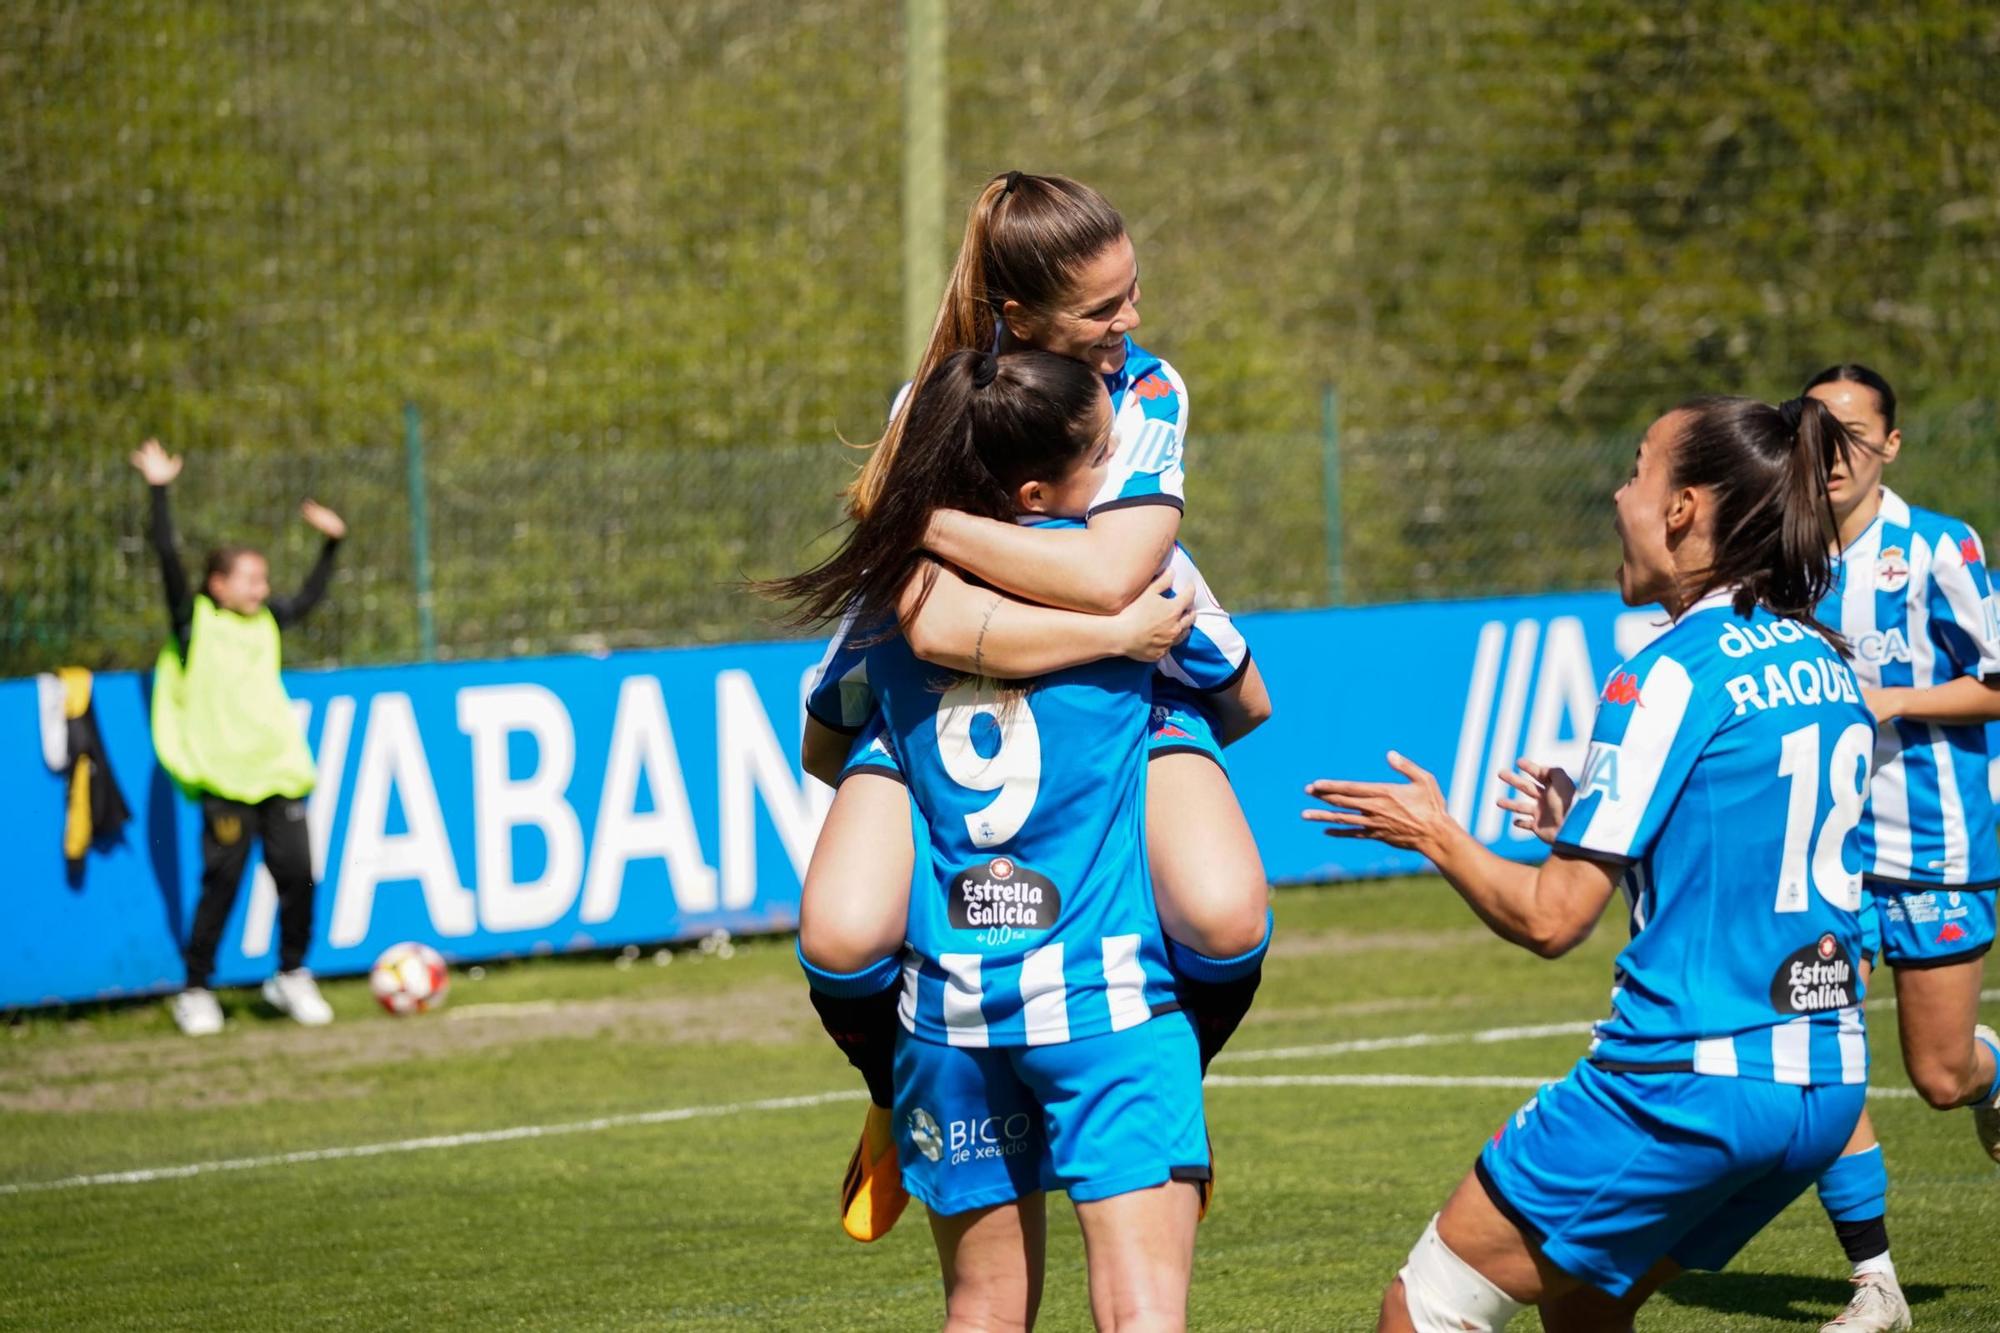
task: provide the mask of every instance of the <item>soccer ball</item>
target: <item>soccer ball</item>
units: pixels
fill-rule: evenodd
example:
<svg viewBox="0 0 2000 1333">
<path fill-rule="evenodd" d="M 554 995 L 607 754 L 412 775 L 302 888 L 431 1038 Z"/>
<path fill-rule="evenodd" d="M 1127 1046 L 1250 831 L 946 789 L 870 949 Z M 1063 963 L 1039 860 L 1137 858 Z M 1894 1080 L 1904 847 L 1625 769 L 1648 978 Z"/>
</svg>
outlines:
<svg viewBox="0 0 2000 1333">
<path fill-rule="evenodd" d="M 449 974 L 443 958 L 428 945 L 418 942 L 403 942 L 390 947 L 379 956 L 370 972 L 370 987 L 377 1001 L 392 1015 L 409 1015 L 440 1007 L 444 1004 L 449 986 Z"/>
</svg>

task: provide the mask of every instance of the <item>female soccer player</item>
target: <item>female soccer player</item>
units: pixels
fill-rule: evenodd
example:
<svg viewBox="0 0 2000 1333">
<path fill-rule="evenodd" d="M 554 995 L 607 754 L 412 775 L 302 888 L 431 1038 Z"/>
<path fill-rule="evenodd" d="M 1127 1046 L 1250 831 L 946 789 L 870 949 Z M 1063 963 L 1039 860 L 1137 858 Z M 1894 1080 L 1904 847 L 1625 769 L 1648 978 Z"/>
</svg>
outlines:
<svg viewBox="0 0 2000 1333">
<path fill-rule="evenodd" d="M 1042 1286 L 1045 1190 L 1069 1192 L 1085 1236 L 1093 1311 L 1101 1327 L 1182 1325 L 1201 1181 L 1208 1174 L 1197 1037 L 1178 1007 L 1146 859 L 1144 817 L 1152 664 L 1115 655 L 1007 685 L 984 675 L 945 675 L 916 652 L 943 620 L 977 609 L 988 620 L 1029 610 L 951 576 L 922 553 L 925 528 L 941 504 L 1000 521 L 1085 515 L 1114 456 L 1111 400 L 1091 366 L 1044 351 L 947 356 L 919 385 L 879 495 L 830 559 L 778 587 L 813 617 L 846 616 L 842 642 L 860 647 L 859 672 L 823 673 L 811 713 L 838 711 L 841 682 L 865 679 L 879 718 L 847 763 L 848 773 L 904 785 L 926 852 L 909 899 L 894 1082 L 894 1135 L 906 1187 L 929 1207 L 947 1294 L 947 1328 L 1030 1326 Z M 1175 663 L 1199 688 L 1221 663 L 1184 656 Z M 820 729 L 810 747 L 825 756 L 837 734 Z"/>
<path fill-rule="evenodd" d="M 2000 1154 L 2000 1037 L 1976 1021 L 1984 957 L 1994 940 L 1994 890 L 2000 883 L 2000 850 L 1995 844 L 1986 723 L 2000 717 L 2000 638 L 1980 543 L 1968 524 L 1910 505 L 1882 484 L 1883 470 L 1901 451 L 1893 389 L 1865 365 L 1828 366 L 1807 383 L 1806 394 L 1828 406 L 1860 447 L 1831 477 L 1830 492 L 1838 529 L 1837 580 L 1818 613 L 1851 642 L 1865 700 L 1878 721 L 1871 799 L 1860 832 L 1864 872 L 1864 980 L 1878 948 L 1897 975 L 1898 1019 L 1907 1070 L 1920 1093 L 1935 1108 L 1975 1106 L 1975 1126 L 1988 1153 Z M 1846 1312 L 1823 1327 L 1832 1333 L 1910 1328 L 1910 1316 L 1890 1256 L 1886 1222 L 1887 1169 L 1866 1113 L 1844 1154 L 1819 1183 L 1819 1194 L 1854 1268 L 1855 1294 Z"/>
<path fill-rule="evenodd" d="M 314 881 L 304 799 L 315 784 L 316 769 L 280 678 L 280 630 L 302 620 L 323 598 L 346 526 L 337 514 L 309 499 L 301 503 L 301 517 L 326 537 L 319 557 L 300 592 L 290 597 L 271 597 L 266 559 L 251 548 L 225 545 L 210 552 L 201 589 L 191 593 L 177 553 L 167 491 L 181 470 L 181 460 L 149 438 L 130 459 L 151 487 L 153 540 L 160 561 L 173 632 L 156 671 L 152 725 L 161 765 L 200 799 L 203 813 L 203 884 L 184 953 L 188 985 L 168 1003 L 176 1025 L 190 1036 L 220 1032 L 224 1016 L 209 986 L 220 938 L 239 890 L 252 837 L 261 839 L 279 903 L 279 971 L 262 986 L 266 1001 L 305 1025 L 327 1024 L 334 1017 L 303 962 L 314 930 Z"/>
<path fill-rule="evenodd" d="M 1173 368 L 1131 342 L 1140 290 L 1132 243 L 1116 210 L 1096 192 L 1068 178 L 1010 172 L 992 179 L 977 197 L 917 383 L 957 350 L 1031 346 L 1077 359 L 1102 376 L 1114 402 L 1116 453 L 1081 529 L 1048 532 L 938 506 L 924 535 L 932 552 L 990 585 L 1037 602 L 1086 614 L 1039 621 L 1072 665 L 1103 654 L 1104 617 L 1132 604 L 1158 575 L 1174 547 L 1181 511 L 1186 392 Z M 1220 615 L 1211 643 L 1243 676 L 1226 690 L 1203 694 L 1170 677 L 1154 698 L 1152 762 L 1146 792 L 1149 858 L 1182 998 L 1201 1035 L 1204 1067 L 1245 1015 L 1259 981 L 1269 937 L 1267 886 L 1258 852 L 1222 765 L 1221 745 L 1269 716 L 1269 701 L 1241 636 Z M 873 1103 L 842 1190 L 843 1225 L 860 1240 L 882 1235 L 900 1210 L 895 1161 L 886 1157 L 897 979 L 910 870 L 907 802 L 899 784 L 865 772 L 842 785 L 824 824 L 802 892 L 799 950 L 823 1023 L 868 1083 Z M 1034 674 L 996 652 L 990 623 L 946 621 L 924 648 L 934 662 L 962 662 L 983 649 L 989 673 Z M 853 489 L 852 512 L 863 519 L 882 501 L 905 442 L 904 413 L 892 410 L 892 420 Z M 818 719 L 838 731 L 857 733 L 866 719 L 829 710 Z M 866 710 L 867 691 L 856 687 L 847 694 Z"/>
<path fill-rule="evenodd" d="M 1867 1056 L 1857 965 L 1862 945 L 1859 837 L 1874 730 L 1857 682 L 1813 610 L 1834 580 L 1828 476 L 1851 452 L 1840 423 L 1818 400 L 1795 399 L 1778 408 L 1740 398 L 1705 398 L 1670 411 L 1649 428 L 1614 505 L 1623 554 L 1618 580 L 1627 605 L 1660 604 L 1673 625 L 1614 674 L 1603 696 L 1580 779 L 1522 759 L 1504 807 L 1555 848 L 1539 868 L 1500 860 L 1455 824 L 1430 773 L 1391 753 L 1407 783 L 1317 781 L 1306 790 L 1333 807 L 1305 817 L 1425 854 L 1496 934 L 1545 956 L 1561 955 L 1588 935 L 1614 889 L 1621 886 L 1631 908 L 1632 940 L 1618 958 L 1611 1016 L 1598 1025 L 1589 1056 L 1563 1081 L 1545 1086 L 1489 1142 L 1383 1296 L 1381 1330 L 1495 1330 L 1535 1303 L 1548 1330 L 1627 1329 L 1643 1300 L 1683 1267 L 1718 1268 L 1831 1164 L 1851 1135 L 1864 1102 Z"/>
</svg>

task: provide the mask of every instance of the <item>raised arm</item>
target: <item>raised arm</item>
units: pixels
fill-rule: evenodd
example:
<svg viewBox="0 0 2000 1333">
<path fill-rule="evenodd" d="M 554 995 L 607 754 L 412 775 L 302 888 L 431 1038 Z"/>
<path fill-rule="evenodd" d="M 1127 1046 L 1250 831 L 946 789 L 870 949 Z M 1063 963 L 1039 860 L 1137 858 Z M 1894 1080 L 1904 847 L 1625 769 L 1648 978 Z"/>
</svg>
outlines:
<svg viewBox="0 0 2000 1333">
<path fill-rule="evenodd" d="M 131 456 L 131 464 L 145 477 L 150 489 L 152 541 L 159 563 L 173 633 L 184 652 L 192 619 L 192 598 L 184 568 L 179 559 L 171 515 L 169 488 L 181 471 L 182 461 L 179 456 L 168 454 L 156 439 L 148 439 Z"/>
<path fill-rule="evenodd" d="M 1131 604 L 1150 584 L 1170 554 L 1180 526 L 1180 507 L 1164 500 L 1097 511 L 1083 529 L 1030 528 L 943 509 L 933 516 L 925 543 L 931 551 L 997 587 L 1035 601 L 1088 614 L 1109 615 Z"/>
<path fill-rule="evenodd" d="M 301 504 L 301 516 L 306 522 L 324 535 L 325 539 L 316 562 L 299 591 L 289 597 L 272 596 L 267 604 L 280 628 L 288 627 L 302 621 L 324 597 L 332 573 L 336 552 L 347 531 L 345 522 L 333 511 L 308 498 Z"/>
<path fill-rule="evenodd" d="M 1109 657 L 1123 656 L 1157 662 L 1185 632 L 1194 613 L 1191 598 L 1173 596 L 1171 581 L 1163 575 L 1147 585 L 1156 596 L 1137 598 L 1115 615 L 1091 615 L 1030 604 L 974 584 L 946 566 L 931 566 L 935 576 L 926 595 L 922 590 L 925 576 L 921 571 L 904 590 L 903 633 L 918 657 L 956 671 L 1005 679 L 1023 679 Z"/>
</svg>

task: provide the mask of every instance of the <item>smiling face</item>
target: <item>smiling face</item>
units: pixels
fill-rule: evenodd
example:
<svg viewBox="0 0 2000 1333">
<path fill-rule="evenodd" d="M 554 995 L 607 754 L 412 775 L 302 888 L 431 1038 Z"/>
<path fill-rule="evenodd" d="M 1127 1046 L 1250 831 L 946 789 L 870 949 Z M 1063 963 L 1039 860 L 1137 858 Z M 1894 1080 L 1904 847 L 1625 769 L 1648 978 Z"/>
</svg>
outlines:
<svg viewBox="0 0 2000 1333">
<path fill-rule="evenodd" d="M 1100 391 L 1093 405 L 1088 428 L 1093 442 L 1059 479 L 1028 481 L 1017 490 L 1017 504 L 1021 511 L 1057 517 L 1083 518 L 1102 486 L 1114 452 L 1113 427 L 1114 416 L 1108 392 Z"/>
<path fill-rule="evenodd" d="M 1018 342 L 1084 362 L 1100 374 L 1114 374 L 1123 367 L 1127 354 L 1126 335 L 1141 325 L 1137 305 L 1141 296 L 1135 252 L 1130 238 L 1123 235 L 1078 267 L 1074 279 L 1054 309 L 1041 313 L 1028 311 L 1016 301 L 1007 302 L 1002 312 L 1010 333 Z"/>
<path fill-rule="evenodd" d="M 1637 450 L 1632 473 L 1614 496 L 1615 526 L 1622 546 L 1618 579 L 1621 595 L 1627 605 L 1637 606 L 1658 602 L 1677 615 L 1678 571 L 1673 553 L 1679 536 L 1686 530 L 1690 516 L 1682 512 L 1692 499 L 1689 490 L 1672 485 L 1673 452 L 1690 415 L 1676 410 L 1661 417 L 1648 429 Z"/>
<path fill-rule="evenodd" d="M 1883 470 L 1900 452 L 1900 431 L 1888 428 L 1877 393 L 1869 386 L 1849 381 L 1835 381 L 1811 387 L 1807 395 L 1824 403 L 1847 430 L 1857 446 L 1845 462 L 1836 461 L 1830 473 L 1828 490 L 1837 521 L 1844 522 L 1854 511 L 1879 494 Z"/>
</svg>

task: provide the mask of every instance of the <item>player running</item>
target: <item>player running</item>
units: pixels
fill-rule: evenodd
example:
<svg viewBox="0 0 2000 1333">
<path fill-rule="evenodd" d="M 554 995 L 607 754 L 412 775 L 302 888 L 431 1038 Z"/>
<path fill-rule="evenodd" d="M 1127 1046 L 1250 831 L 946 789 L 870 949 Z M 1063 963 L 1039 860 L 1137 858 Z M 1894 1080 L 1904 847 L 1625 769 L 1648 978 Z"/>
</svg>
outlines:
<svg viewBox="0 0 2000 1333">
<path fill-rule="evenodd" d="M 1389 761 L 1408 783 L 1317 781 L 1306 789 L 1334 808 L 1306 812 L 1339 834 L 1379 839 L 1426 855 L 1497 935 L 1551 958 L 1583 941 L 1617 886 L 1629 904 L 1633 938 L 1618 958 L 1610 1016 L 1598 1025 L 1588 1057 L 1501 1125 L 1383 1295 L 1381 1330 L 1494 1330 L 1533 1303 L 1549 1330 L 1628 1329 L 1637 1307 L 1683 1267 L 1718 1269 L 1831 1164 L 1854 1129 L 1865 1095 L 1867 1055 L 1857 963 L 1862 949 L 1859 835 L 1875 729 L 1856 680 L 1814 615 L 1834 577 L 1828 476 L 1851 452 L 1844 430 L 1821 402 L 1702 398 L 1667 413 L 1648 430 L 1614 506 L 1623 552 L 1618 581 L 1626 604 L 1659 603 L 1673 625 L 1609 678 L 1580 780 L 1523 759 L 1504 806 L 1555 849 L 1539 868 L 1501 860 L 1452 821 L 1433 776 L 1394 753 Z"/>
<path fill-rule="evenodd" d="M 1865 700 L 1878 723 L 1871 797 L 1860 831 L 1864 873 L 1864 981 L 1878 949 L 1897 974 L 1898 1018 L 1907 1069 L 1924 1100 L 1941 1109 L 1972 1104 L 1979 1137 L 1989 1153 L 2000 1154 L 2000 1037 L 1976 1022 L 1984 956 L 1992 945 L 2000 856 L 1988 783 L 1988 722 L 2000 718 L 2000 632 L 1978 537 L 1962 521 L 1911 506 L 1880 482 L 1901 449 L 1893 389 L 1865 365 L 1827 367 L 1808 382 L 1806 394 L 1826 404 L 1861 448 L 1830 477 L 1831 497 L 1838 528 L 1837 581 L 1817 613 L 1850 641 Z M 1819 1182 L 1819 1195 L 1853 1267 L 1854 1297 L 1822 1333 L 1864 1333 L 1912 1326 L 1889 1252 L 1886 1166 L 1866 1112 L 1842 1156 Z"/>
<path fill-rule="evenodd" d="M 1012 172 L 991 179 L 978 196 L 916 383 L 956 351 L 1032 347 L 1075 358 L 1103 377 L 1114 407 L 1116 451 L 1099 490 L 1078 509 L 1088 522 L 1075 530 L 1036 529 L 940 506 L 922 536 L 931 552 L 991 586 L 1077 615 L 1034 622 L 1070 666 L 1105 654 L 1106 619 L 1139 599 L 1173 552 L 1183 503 L 1182 445 L 1187 423 L 1186 389 L 1171 366 L 1132 343 L 1140 292 L 1134 250 L 1119 213 L 1095 191 L 1068 178 Z M 1192 688 L 1169 661 L 1154 700 L 1152 762 L 1146 785 L 1148 853 L 1182 1003 L 1197 1023 L 1204 1066 L 1240 1023 L 1258 986 L 1269 939 L 1268 890 L 1260 858 L 1222 763 L 1221 746 L 1269 716 L 1269 702 L 1246 644 L 1212 602 L 1210 648 L 1226 657 L 1235 677 L 1206 692 Z M 891 1227 L 904 1205 L 889 1130 L 897 981 L 913 852 L 905 794 L 894 781 L 863 770 L 840 787 L 823 827 L 801 894 L 799 951 L 823 1025 L 866 1080 L 873 1101 L 842 1187 L 842 1224 L 856 1239 L 873 1240 Z M 1041 666 L 1004 657 L 995 623 L 940 621 L 921 646 L 928 660 L 954 665 L 983 651 L 989 674 L 1031 675 Z M 863 520 L 884 500 L 904 442 L 905 412 L 892 409 L 892 419 L 853 489 L 852 513 Z M 873 704 L 859 681 L 847 691 L 856 708 L 818 707 L 817 720 L 843 733 L 859 733 Z M 1026 611 L 1011 604 L 1000 618 L 1027 635 Z"/>
<path fill-rule="evenodd" d="M 1085 515 L 1114 457 L 1112 403 L 1093 367 L 1049 352 L 957 351 L 921 381 L 876 499 L 828 561 L 775 587 L 814 617 L 846 616 L 833 658 L 854 666 L 822 672 L 809 707 L 814 718 L 843 710 L 842 689 L 864 680 L 877 714 L 847 762 L 843 788 L 865 777 L 897 786 L 916 822 L 924 856 L 907 908 L 908 949 L 898 968 L 893 1131 L 907 1189 L 927 1204 L 943 1269 L 949 1328 L 1031 1326 L 1044 1277 L 1044 1190 L 1067 1190 L 1084 1231 L 1093 1312 L 1100 1327 L 1180 1327 L 1184 1321 L 1201 1182 L 1208 1174 L 1198 1041 L 1179 1007 L 1148 871 L 1144 825 L 1153 666 L 1142 658 L 1172 643 L 1189 610 L 1147 637 L 1151 649 L 1050 670 L 1030 682 L 997 682 L 977 645 L 963 674 L 947 673 L 918 655 L 945 622 L 973 617 L 990 626 L 1038 611 L 956 577 L 921 551 L 931 512 L 942 504 L 1000 521 Z M 833 779 L 847 741 L 815 720 L 807 749 Z M 1174 664 L 1199 687 L 1221 663 L 1183 655 Z"/>
</svg>

